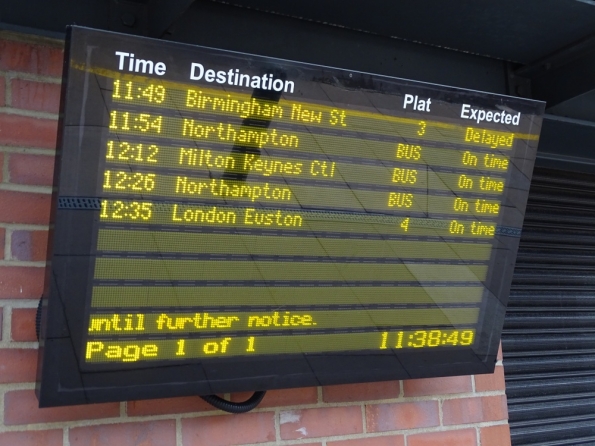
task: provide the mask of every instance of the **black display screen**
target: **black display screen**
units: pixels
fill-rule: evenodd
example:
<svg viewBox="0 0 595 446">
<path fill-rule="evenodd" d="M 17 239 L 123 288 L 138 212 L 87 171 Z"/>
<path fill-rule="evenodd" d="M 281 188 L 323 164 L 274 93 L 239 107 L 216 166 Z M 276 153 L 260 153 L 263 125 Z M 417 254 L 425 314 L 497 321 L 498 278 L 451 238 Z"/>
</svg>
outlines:
<svg viewBox="0 0 595 446">
<path fill-rule="evenodd" d="M 493 372 L 523 219 L 544 107 L 540 102 L 371 74 L 73 27 L 68 33 L 53 213 L 53 240 L 46 285 L 38 393 L 42 406 L 92 402 Z"/>
</svg>

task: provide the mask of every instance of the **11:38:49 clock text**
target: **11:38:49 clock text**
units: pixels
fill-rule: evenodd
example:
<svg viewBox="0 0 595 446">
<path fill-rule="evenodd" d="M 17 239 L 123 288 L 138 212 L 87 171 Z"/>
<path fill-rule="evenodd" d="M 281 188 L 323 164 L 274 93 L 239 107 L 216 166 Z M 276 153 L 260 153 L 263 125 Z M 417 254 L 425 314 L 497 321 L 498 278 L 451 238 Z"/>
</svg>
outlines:
<svg viewBox="0 0 595 446">
<path fill-rule="evenodd" d="M 434 330 L 401 331 L 397 332 L 381 332 L 381 340 L 380 349 L 420 348 L 429 347 L 452 346 L 468 346 L 473 343 L 475 335 L 475 330 L 468 329 L 462 330 L 441 330 L 438 329 Z"/>
</svg>

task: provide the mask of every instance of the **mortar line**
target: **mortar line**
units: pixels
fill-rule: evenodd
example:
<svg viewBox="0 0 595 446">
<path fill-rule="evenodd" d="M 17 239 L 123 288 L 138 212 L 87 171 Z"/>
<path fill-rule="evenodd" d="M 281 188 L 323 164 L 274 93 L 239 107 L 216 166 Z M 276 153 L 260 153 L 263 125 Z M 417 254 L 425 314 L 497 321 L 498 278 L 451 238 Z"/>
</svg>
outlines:
<svg viewBox="0 0 595 446">
<path fill-rule="evenodd" d="M 274 412 L 274 424 L 275 432 L 276 442 L 280 442 L 281 440 L 280 425 L 280 416 L 281 408 L 276 408 Z"/>
<path fill-rule="evenodd" d="M 52 194 L 52 187 L 50 186 L 20 185 L 22 184 L 8 183 L 0 183 L 0 190 L 12 191 L 15 192 L 24 192 L 46 194 Z"/>
<path fill-rule="evenodd" d="M 4 254 L 4 260 L 7 261 L 5 260 L 11 261 L 12 259 L 12 251 L 11 247 L 12 243 L 12 235 L 13 229 L 9 228 L 5 228 L 5 233 Z"/>
<path fill-rule="evenodd" d="M 12 105 L 12 93 L 11 82 L 15 74 L 11 73 L 5 73 L 5 106 L 11 107 Z"/>
<path fill-rule="evenodd" d="M 9 155 L 8 157 L 6 153 L 4 153 L 2 169 L 2 183 L 8 183 L 10 182 L 9 161 Z"/>
<path fill-rule="evenodd" d="M 63 78 L 54 76 L 40 74 L 30 73 L 19 71 L 0 71 L 0 75 L 6 74 L 10 74 L 12 79 L 16 79 L 29 81 L 33 81 L 42 83 L 57 84 L 61 84 Z"/>
<path fill-rule="evenodd" d="M 175 421 L 176 439 L 176 445 L 179 446 L 183 446 L 182 424 L 182 422 L 181 415 L 180 417 L 179 415 L 175 417 Z"/>
<path fill-rule="evenodd" d="M 367 434 L 367 427 L 366 408 L 366 402 L 362 402 L 360 405 L 361 409 L 362 423 L 362 429 L 364 434 Z"/>
<path fill-rule="evenodd" d="M 51 156 L 55 156 L 56 152 L 55 148 L 42 148 L 36 147 L 16 146 L 12 146 L 0 145 L 0 152 L 6 153 L 33 154 Z"/>
<path fill-rule="evenodd" d="M 2 344 L 6 343 L 9 348 L 12 343 L 11 335 L 12 317 L 12 306 L 5 306 L 4 309 L 3 319 L 2 326 L 3 324 L 2 330 L 3 328 L 2 339 Z"/>
<path fill-rule="evenodd" d="M 10 106 L 6 106 L 4 107 L 0 107 L 0 113 L 6 114 L 8 115 L 19 116 L 36 118 L 52 120 L 58 120 L 59 114 L 58 112 L 54 113 L 14 108 Z"/>
</svg>

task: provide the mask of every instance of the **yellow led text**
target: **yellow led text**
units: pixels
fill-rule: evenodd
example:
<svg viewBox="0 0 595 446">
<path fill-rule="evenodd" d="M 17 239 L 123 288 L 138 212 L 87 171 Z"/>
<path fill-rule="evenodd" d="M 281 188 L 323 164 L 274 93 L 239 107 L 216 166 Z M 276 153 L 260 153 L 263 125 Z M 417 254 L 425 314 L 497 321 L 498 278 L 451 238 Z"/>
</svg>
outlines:
<svg viewBox="0 0 595 446">
<path fill-rule="evenodd" d="M 389 192 L 388 207 L 410 208 L 413 204 L 413 200 L 414 198 L 413 194 L 409 193 L 395 192 Z"/>
<path fill-rule="evenodd" d="M 287 201 L 291 200 L 292 194 L 291 190 L 287 188 L 270 187 L 269 183 L 264 183 L 262 186 L 256 185 L 251 186 L 244 183 L 240 184 L 236 182 L 228 181 L 221 179 L 212 179 L 208 181 L 193 180 L 184 176 L 177 176 L 175 194 L 192 195 L 209 195 L 225 198 L 246 198 L 253 202 L 261 198 L 267 200 L 278 200 Z"/>
<path fill-rule="evenodd" d="M 335 126 L 339 125 L 345 127 L 348 125 L 345 122 L 346 114 L 345 110 L 341 110 L 333 109 L 330 113 L 330 118 L 329 122 L 330 124 Z"/>
<path fill-rule="evenodd" d="M 514 133 L 507 133 L 494 131 L 490 131 L 485 129 L 478 129 L 471 127 L 467 127 L 465 135 L 465 142 L 472 142 L 487 145 L 492 148 L 503 147 L 512 147 L 514 139 Z"/>
<path fill-rule="evenodd" d="M 414 169 L 394 168 L 393 171 L 392 182 L 402 184 L 415 184 L 417 181 L 417 177 L 418 171 Z"/>
<path fill-rule="evenodd" d="M 120 343 L 114 343 L 95 341 L 87 342 L 85 357 L 88 360 L 98 360 L 93 356 L 101 355 L 110 360 L 116 360 L 124 362 L 135 362 L 144 359 L 152 359 L 158 356 L 158 346 L 154 344 L 139 343 L 124 345 L 120 345 Z"/>
<path fill-rule="evenodd" d="M 311 162 L 310 173 L 313 176 L 334 177 L 336 165 L 336 162 L 331 162 L 315 160 Z"/>
<path fill-rule="evenodd" d="M 233 323 L 241 320 L 236 316 L 210 316 L 209 313 L 197 313 L 192 317 L 180 317 L 170 316 L 162 312 L 156 320 L 157 330 L 177 330 L 200 329 L 224 329 L 231 328 Z"/>
<path fill-rule="evenodd" d="M 312 316 L 307 314 L 300 315 L 298 314 L 293 314 L 287 311 L 282 316 L 279 312 L 275 312 L 270 315 L 252 315 L 248 316 L 248 327 L 293 327 L 317 325 L 313 320 Z"/>
<path fill-rule="evenodd" d="M 212 125 L 185 118 L 183 121 L 182 136 L 187 136 L 199 139 L 224 141 L 228 142 L 241 143 L 248 146 L 261 148 L 265 146 L 290 147 L 297 148 L 299 144 L 299 138 L 295 135 L 283 134 L 277 133 L 276 128 L 269 131 L 259 129 L 241 128 L 228 123 L 227 126 L 220 122 L 216 125 Z"/>
<path fill-rule="evenodd" d="M 486 154 L 483 159 L 484 165 L 485 167 L 499 169 L 503 170 L 507 170 L 510 161 L 506 158 L 502 157 L 492 154 Z"/>
<path fill-rule="evenodd" d="M 472 178 L 464 174 L 461 174 L 458 179 L 457 184 L 458 189 L 474 189 L 485 192 L 503 192 L 504 187 L 505 183 L 503 180 L 497 178 L 493 178 L 489 176 L 474 177 Z"/>
<path fill-rule="evenodd" d="M 238 114 L 241 118 L 254 117 L 266 118 L 271 119 L 276 118 L 281 119 L 283 116 L 283 108 L 278 105 L 264 101 L 260 101 L 253 98 L 249 100 L 240 100 L 233 99 L 229 94 L 224 98 L 213 96 L 209 96 L 200 91 L 188 89 L 186 99 L 186 106 L 190 108 L 195 108 L 215 112 L 219 111 L 221 112 Z"/>
<path fill-rule="evenodd" d="M 235 161 L 233 157 L 228 155 L 227 156 L 219 155 L 214 156 L 211 150 L 188 148 L 180 148 L 179 165 L 213 168 L 229 169 L 233 170 L 235 167 Z"/>
<path fill-rule="evenodd" d="M 498 215 L 500 208 L 500 204 L 496 202 L 490 202 L 484 199 L 476 199 L 469 201 L 458 197 L 454 199 L 453 207 L 454 211 L 459 212 L 469 212 L 471 208 L 475 214 L 491 214 Z"/>
<path fill-rule="evenodd" d="M 302 227 L 303 218 L 298 214 L 283 213 L 279 209 L 275 212 L 265 212 L 250 208 L 246 208 L 245 213 L 244 224 L 249 225 L 266 226 Z"/>
<path fill-rule="evenodd" d="M 91 332 L 130 331 L 144 331 L 144 314 L 127 314 L 123 319 L 117 313 L 112 315 L 102 315 L 100 316 L 96 315 L 91 317 L 88 331 Z"/>
<path fill-rule="evenodd" d="M 471 221 L 473 222 L 452 220 L 449 224 L 449 228 L 448 229 L 451 234 L 457 234 L 461 235 L 466 234 L 470 234 L 474 236 L 481 236 L 494 237 L 496 229 L 496 225 L 492 223 L 484 223 L 480 221 Z"/>
<path fill-rule="evenodd" d="M 504 187 L 504 181 L 497 180 L 490 177 L 486 177 L 482 176 L 479 183 L 481 191 L 495 191 L 502 192 Z"/>
<path fill-rule="evenodd" d="M 417 145 L 405 144 L 399 143 L 397 146 L 396 158 L 400 159 L 413 160 L 419 160 L 421 156 L 421 152 L 422 150 L 421 146 Z"/>
<path fill-rule="evenodd" d="M 293 103 L 291 107 L 291 112 L 290 119 L 293 121 L 297 121 L 307 123 L 312 123 L 321 124 L 323 120 L 323 112 L 321 111 L 311 110 L 304 108 L 302 104 Z M 346 127 L 347 125 L 345 121 L 346 117 L 346 113 L 345 110 L 333 109 L 329 112 L 329 125 Z"/>
<path fill-rule="evenodd" d="M 264 176 L 270 176 L 273 174 L 277 174 L 298 175 L 302 173 L 303 163 L 299 162 L 292 162 L 286 161 L 286 162 L 262 159 L 258 155 L 252 154 L 244 154 L 243 169 L 246 173 L 252 171 L 260 173 Z"/>
<path fill-rule="evenodd" d="M 231 211 L 224 211 L 220 210 L 215 206 L 208 210 L 200 208 L 186 207 L 182 207 L 183 205 L 174 204 L 173 208 L 172 221 L 179 222 L 196 222 L 216 224 L 235 224 L 236 220 L 236 214 Z"/>
</svg>

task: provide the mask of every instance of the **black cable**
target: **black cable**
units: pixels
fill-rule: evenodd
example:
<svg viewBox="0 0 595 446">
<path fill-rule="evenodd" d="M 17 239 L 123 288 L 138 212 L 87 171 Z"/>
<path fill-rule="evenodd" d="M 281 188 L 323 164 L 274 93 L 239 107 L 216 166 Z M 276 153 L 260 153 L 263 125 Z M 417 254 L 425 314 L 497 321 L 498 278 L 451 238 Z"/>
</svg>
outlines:
<svg viewBox="0 0 595 446">
<path fill-rule="evenodd" d="M 253 410 L 262 400 L 266 393 L 266 391 L 255 391 L 253 395 L 248 399 L 246 401 L 237 403 L 225 400 L 216 395 L 209 395 L 201 396 L 202 399 L 213 406 L 219 409 L 227 412 L 236 414 L 243 413 Z"/>
</svg>

